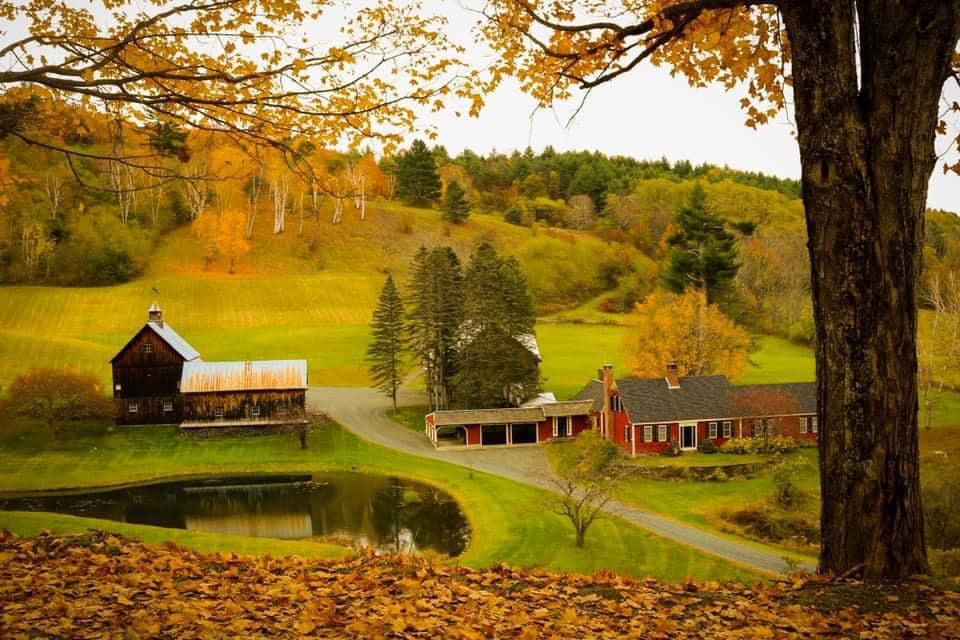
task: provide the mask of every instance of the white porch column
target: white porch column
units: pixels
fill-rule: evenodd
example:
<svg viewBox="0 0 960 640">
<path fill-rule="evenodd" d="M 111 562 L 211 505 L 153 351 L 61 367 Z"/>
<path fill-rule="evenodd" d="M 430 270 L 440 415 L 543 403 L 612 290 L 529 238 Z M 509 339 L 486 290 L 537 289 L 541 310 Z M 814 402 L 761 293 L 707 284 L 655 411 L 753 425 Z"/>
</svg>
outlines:
<svg viewBox="0 0 960 640">
<path fill-rule="evenodd" d="M 631 424 L 630 428 L 631 434 L 631 457 L 636 457 L 636 443 L 637 429 L 635 424 Z"/>
</svg>

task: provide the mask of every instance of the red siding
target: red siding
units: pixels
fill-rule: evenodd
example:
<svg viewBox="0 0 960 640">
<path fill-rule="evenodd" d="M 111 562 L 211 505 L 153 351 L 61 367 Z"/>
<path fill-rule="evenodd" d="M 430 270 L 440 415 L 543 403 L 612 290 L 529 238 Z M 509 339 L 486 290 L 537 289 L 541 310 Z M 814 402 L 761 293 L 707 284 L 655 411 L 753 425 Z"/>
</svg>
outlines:
<svg viewBox="0 0 960 640">
<path fill-rule="evenodd" d="M 553 422 L 552 418 L 548 418 L 538 424 L 538 432 L 539 442 L 545 442 L 551 440 L 553 437 Z"/>
</svg>

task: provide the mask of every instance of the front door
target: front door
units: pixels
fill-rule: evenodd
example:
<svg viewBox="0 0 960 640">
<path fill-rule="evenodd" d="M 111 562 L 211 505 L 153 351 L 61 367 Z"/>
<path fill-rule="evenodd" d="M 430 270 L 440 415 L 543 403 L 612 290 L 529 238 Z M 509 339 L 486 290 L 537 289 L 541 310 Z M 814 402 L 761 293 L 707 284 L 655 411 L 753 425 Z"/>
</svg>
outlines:
<svg viewBox="0 0 960 640">
<path fill-rule="evenodd" d="M 681 449 L 696 449 L 697 446 L 696 427 L 695 423 L 690 425 L 680 425 L 680 443 Z"/>
<path fill-rule="evenodd" d="M 566 416 L 559 416 L 555 418 L 557 427 L 557 437 L 564 438 L 570 436 L 569 425 L 569 418 Z"/>
</svg>

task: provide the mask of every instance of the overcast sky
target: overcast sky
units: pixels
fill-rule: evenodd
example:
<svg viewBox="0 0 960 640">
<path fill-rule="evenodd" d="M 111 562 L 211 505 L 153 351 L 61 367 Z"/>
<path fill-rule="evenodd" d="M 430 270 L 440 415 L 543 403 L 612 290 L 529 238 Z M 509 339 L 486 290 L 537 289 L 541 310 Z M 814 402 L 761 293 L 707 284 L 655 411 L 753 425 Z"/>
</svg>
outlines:
<svg viewBox="0 0 960 640">
<path fill-rule="evenodd" d="M 773 122 L 754 130 L 744 126 L 744 115 L 739 106 L 740 93 L 736 90 L 729 92 L 718 86 L 701 89 L 691 88 L 683 77 L 671 78 L 668 69 L 642 65 L 630 73 L 593 91 L 584 107 L 568 128 L 567 121 L 577 104 L 568 105 L 553 112 L 541 111 L 531 118 L 535 103 L 512 83 L 508 83 L 487 99 L 487 107 L 479 119 L 457 118 L 450 112 L 425 116 L 423 121 L 437 124 L 440 134 L 438 141 L 454 156 L 466 147 L 483 154 L 492 150 L 507 152 L 529 146 L 538 151 L 549 144 L 559 150 L 598 150 L 608 154 L 621 154 L 643 159 L 689 160 L 695 164 L 704 162 L 799 179 L 799 154 L 790 112 L 782 114 Z M 928 207 L 960 212 L 960 176 L 943 174 L 941 160 L 931 180 Z M 471 17 L 454 3 L 445 3 L 452 36 L 466 42 Z"/>
</svg>

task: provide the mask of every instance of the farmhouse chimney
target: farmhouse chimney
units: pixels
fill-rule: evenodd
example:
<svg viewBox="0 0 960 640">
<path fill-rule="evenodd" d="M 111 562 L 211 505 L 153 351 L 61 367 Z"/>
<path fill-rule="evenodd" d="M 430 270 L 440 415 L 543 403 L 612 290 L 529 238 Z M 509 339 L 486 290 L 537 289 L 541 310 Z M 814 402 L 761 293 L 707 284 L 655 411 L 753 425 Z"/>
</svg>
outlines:
<svg viewBox="0 0 960 640">
<path fill-rule="evenodd" d="M 665 377 L 668 384 L 668 388 L 673 389 L 680 389 L 680 382 L 678 364 L 675 362 L 671 362 L 666 365 L 666 373 Z"/>
<path fill-rule="evenodd" d="M 614 386 L 613 364 L 604 364 L 600 373 L 601 377 L 603 392 L 602 425 L 602 435 L 606 438 L 610 438 L 614 431 L 614 418 L 611 405 L 611 398 Z"/>
<path fill-rule="evenodd" d="M 148 316 L 149 322 L 156 323 L 159 327 L 163 328 L 163 312 L 161 308 L 157 302 L 154 302 L 148 310 Z"/>
</svg>

